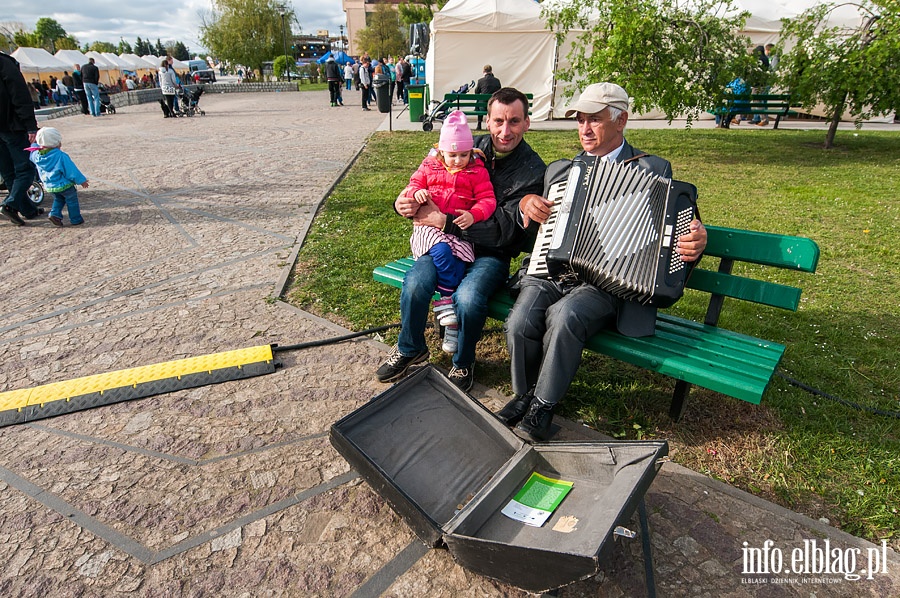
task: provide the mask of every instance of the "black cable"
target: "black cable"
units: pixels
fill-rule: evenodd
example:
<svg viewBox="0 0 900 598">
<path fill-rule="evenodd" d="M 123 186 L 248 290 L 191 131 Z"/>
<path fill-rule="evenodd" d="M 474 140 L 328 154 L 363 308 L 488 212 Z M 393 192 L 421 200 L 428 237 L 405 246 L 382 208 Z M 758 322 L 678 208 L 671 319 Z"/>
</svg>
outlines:
<svg viewBox="0 0 900 598">
<path fill-rule="evenodd" d="M 900 412 L 883 410 L 878 408 L 865 406 L 828 394 L 801 382 L 779 371 L 775 371 L 777 375 L 792 385 L 802 389 L 816 396 L 820 396 L 856 410 L 869 412 L 875 414 L 900 419 Z M 384 331 L 402 326 L 400 322 L 380 326 L 341 336 L 290 345 L 273 347 L 273 353 L 310 348 L 333 344 Z M 490 328 L 483 330 L 484 334 L 499 332 L 503 332 L 502 328 Z"/>
<path fill-rule="evenodd" d="M 334 344 L 366 335 L 384 331 L 401 326 L 400 322 L 394 323 L 365 330 L 341 336 L 295 344 L 294 345 L 276 346 L 273 349 L 273 353 L 277 353 L 286 351 L 303 349 L 327 345 Z"/>
<path fill-rule="evenodd" d="M 795 379 L 788 376 L 780 371 L 776 371 L 776 374 L 785 380 L 790 384 L 802 389 L 816 396 L 820 396 L 859 411 L 866 411 L 878 415 L 886 416 L 900 419 L 900 412 L 883 410 L 878 408 L 865 406 L 834 396 L 809 386 Z"/>
</svg>

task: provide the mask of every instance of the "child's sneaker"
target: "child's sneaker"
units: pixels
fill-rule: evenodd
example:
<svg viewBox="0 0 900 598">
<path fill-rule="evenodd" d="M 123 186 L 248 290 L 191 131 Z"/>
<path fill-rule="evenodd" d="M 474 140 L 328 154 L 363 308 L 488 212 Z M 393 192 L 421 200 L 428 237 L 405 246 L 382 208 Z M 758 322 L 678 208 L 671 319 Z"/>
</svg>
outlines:
<svg viewBox="0 0 900 598">
<path fill-rule="evenodd" d="M 438 323 L 442 326 L 455 326 L 458 322 L 453 303 L 451 298 L 447 297 L 444 297 L 433 302 L 433 309 Z"/>
<path fill-rule="evenodd" d="M 455 325 L 445 327 L 442 348 L 444 352 L 452 355 L 456 353 L 458 346 L 458 327 Z"/>
</svg>

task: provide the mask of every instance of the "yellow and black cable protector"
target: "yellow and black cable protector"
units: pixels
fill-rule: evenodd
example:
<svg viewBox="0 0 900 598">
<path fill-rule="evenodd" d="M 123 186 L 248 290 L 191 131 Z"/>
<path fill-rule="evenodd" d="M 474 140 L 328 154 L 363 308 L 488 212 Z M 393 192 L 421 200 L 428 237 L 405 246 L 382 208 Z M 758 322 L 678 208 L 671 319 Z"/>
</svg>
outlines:
<svg viewBox="0 0 900 598">
<path fill-rule="evenodd" d="M 316 347 L 348 340 L 400 326 L 396 323 L 338 337 L 285 346 L 265 345 L 217 353 L 137 367 L 47 384 L 31 388 L 0 392 L 0 427 L 24 423 L 92 408 L 190 388 L 273 373 L 281 364 L 274 356 L 279 352 Z"/>
</svg>

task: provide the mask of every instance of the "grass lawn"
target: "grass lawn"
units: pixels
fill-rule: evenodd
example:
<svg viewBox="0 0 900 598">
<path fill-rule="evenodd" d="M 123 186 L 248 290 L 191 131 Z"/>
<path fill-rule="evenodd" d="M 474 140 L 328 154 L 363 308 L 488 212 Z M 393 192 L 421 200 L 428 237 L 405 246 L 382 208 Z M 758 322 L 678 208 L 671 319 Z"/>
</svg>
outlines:
<svg viewBox="0 0 900 598">
<path fill-rule="evenodd" d="M 900 134 L 864 131 L 838 131 L 835 150 L 823 151 L 824 131 L 750 131 L 699 130 L 628 130 L 631 144 L 672 161 L 676 177 L 697 185 L 702 219 L 709 224 L 812 237 L 822 248 L 817 274 L 777 272 L 770 279 L 804 288 L 802 303 L 797 313 L 726 300 L 720 323 L 723 327 L 788 345 L 780 372 L 828 394 L 867 407 L 895 413 L 900 411 L 900 370 L 897 365 L 900 322 L 900 210 Z M 803 390 L 776 376 L 759 407 L 695 387 L 682 420 L 676 424 L 667 417 L 674 380 L 589 352 L 562 406 L 562 412 L 616 438 L 668 438 L 673 458 L 681 464 L 815 518 L 827 518 L 832 525 L 876 542 L 886 538 L 895 550 L 900 543 L 900 419 L 858 410 Z M 399 291 L 371 281 L 373 267 L 409 253 L 409 224 L 393 212 L 392 202 L 438 133 L 374 133 L 359 159 L 323 205 L 301 251 L 287 300 L 357 331 L 399 320 Z M 509 393 L 508 358 L 499 322 L 488 322 L 489 332 L 478 346 L 477 381 Z M 546 161 L 574 155 L 579 148 L 575 132 L 528 132 L 526 139 Z M 705 308 L 704 298 L 690 290 L 670 311 L 702 322 Z M 450 360 L 440 352 L 437 337 L 431 333 L 432 362 L 448 369 Z"/>
</svg>

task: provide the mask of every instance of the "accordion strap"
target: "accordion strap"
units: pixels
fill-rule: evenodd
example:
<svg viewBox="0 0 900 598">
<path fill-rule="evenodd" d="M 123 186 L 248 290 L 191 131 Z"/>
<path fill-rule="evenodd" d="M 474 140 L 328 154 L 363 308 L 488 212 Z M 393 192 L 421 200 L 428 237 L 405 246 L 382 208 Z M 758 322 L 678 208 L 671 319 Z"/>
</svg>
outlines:
<svg viewBox="0 0 900 598">
<path fill-rule="evenodd" d="M 649 156 L 649 154 L 643 153 L 642 154 L 636 155 L 626 160 L 623 160 L 622 163 L 626 164 L 632 162 L 641 158 Z"/>
</svg>

